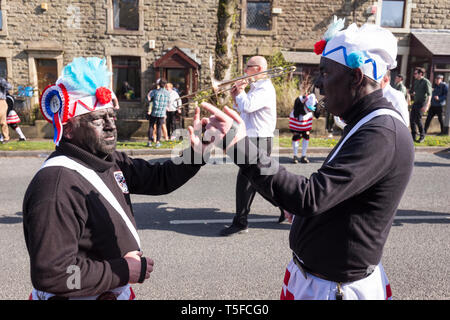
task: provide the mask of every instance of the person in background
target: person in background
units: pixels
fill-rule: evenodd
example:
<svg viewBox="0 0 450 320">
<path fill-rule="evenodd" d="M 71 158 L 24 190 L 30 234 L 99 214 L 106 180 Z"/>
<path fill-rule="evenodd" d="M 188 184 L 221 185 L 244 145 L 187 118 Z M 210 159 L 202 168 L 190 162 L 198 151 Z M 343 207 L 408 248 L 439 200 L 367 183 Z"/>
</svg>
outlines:
<svg viewBox="0 0 450 320">
<path fill-rule="evenodd" d="M 19 141 L 26 141 L 26 138 L 21 129 L 19 126 L 19 124 L 21 121 L 18 115 L 14 109 L 14 97 L 7 92 L 6 99 L 8 107 L 7 119 L 7 123 L 19 136 Z M 0 136 L 0 141 L 2 141 L 4 136 Z"/>
<path fill-rule="evenodd" d="M 388 69 L 380 84 L 380 85 L 383 90 L 383 94 L 386 99 L 398 110 L 401 115 L 403 119 L 406 126 L 409 127 L 409 116 L 408 105 L 404 95 L 399 91 L 393 88 L 390 84 L 391 78 L 391 73 Z"/>
<path fill-rule="evenodd" d="M 320 115 L 317 109 L 317 100 L 314 94 L 306 96 L 301 95 L 295 99 L 294 107 L 290 114 L 289 127 L 293 135 L 292 139 L 293 153 L 293 162 L 298 164 L 298 154 L 299 142 L 303 137 L 302 146 L 302 155 L 300 159 L 300 163 L 309 163 L 307 156 L 307 150 L 309 142 L 310 134 L 312 128 L 313 114 L 317 119 Z"/>
<path fill-rule="evenodd" d="M 147 146 L 151 147 L 153 142 L 157 141 L 155 147 L 159 147 L 161 146 L 160 142 L 161 138 L 162 125 L 164 124 L 164 119 L 166 115 L 166 109 L 169 102 L 170 98 L 169 92 L 165 88 L 166 82 L 163 78 L 159 80 L 158 87 L 155 91 L 151 93 L 152 108 L 148 113 L 150 118 L 149 121 L 148 141 Z M 156 123 L 156 140 L 153 135 L 154 129 Z"/>
<path fill-rule="evenodd" d="M 444 77 L 442 74 L 438 74 L 435 79 L 432 93 L 431 104 L 425 123 L 425 127 L 424 130 L 426 134 L 427 132 L 433 117 L 436 115 L 440 124 L 440 135 L 444 134 L 443 111 L 447 101 L 448 85 L 443 81 Z"/>
<path fill-rule="evenodd" d="M 246 74 L 250 76 L 255 75 L 251 84 L 247 94 L 244 90 L 249 83 L 246 81 L 237 81 L 231 92 L 234 103 L 234 107 L 239 111 L 246 125 L 247 136 L 257 145 L 258 149 L 262 151 L 268 156 L 270 156 L 272 149 L 274 133 L 276 126 L 277 113 L 276 112 L 276 92 L 271 80 L 266 78 L 261 72 L 267 70 L 267 62 L 265 58 L 261 56 L 253 56 L 247 62 L 244 70 Z M 236 212 L 231 225 L 221 230 L 220 235 L 227 236 L 248 232 L 248 216 L 253 201 L 257 191 L 246 177 L 239 170 L 236 183 Z M 280 208 L 280 224 L 284 219 L 284 214 Z"/>
<path fill-rule="evenodd" d="M 171 141 L 175 140 L 175 136 L 173 136 L 174 130 L 175 130 L 175 126 L 176 114 L 181 114 L 181 105 L 182 105 L 179 94 L 174 90 L 173 85 L 172 83 L 167 83 L 166 86 L 166 90 L 169 92 L 170 98 L 166 111 L 166 116 L 167 134 L 170 138 Z"/>
<path fill-rule="evenodd" d="M 403 82 L 404 81 L 404 77 L 402 74 L 398 74 L 397 76 L 396 74 L 395 81 L 394 79 L 395 84 L 393 88 L 401 92 L 404 96 L 405 100 L 409 99 L 407 97 L 408 94 L 407 89 Z"/>
<path fill-rule="evenodd" d="M 12 87 L 10 83 L 3 78 L 0 77 L 0 127 L 3 138 L 2 144 L 8 143 L 10 138 L 9 133 L 8 125 L 7 123 L 7 119 L 8 105 L 6 101 L 7 93 Z"/>
<path fill-rule="evenodd" d="M 425 76 L 425 69 L 420 67 L 416 67 L 414 71 L 414 80 L 413 89 L 411 95 L 413 102 L 411 109 L 410 118 L 411 133 L 413 140 L 419 143 L 423 142 L 425 139 L 425 132 L 422 120 L 424 113 L 428 111 L 430 105 L 432 93 L 432 87 L 430 82 Z M 417 128 L 419 132 L 419 139 L 416 141 L 417 135 Z"/>
</svg>

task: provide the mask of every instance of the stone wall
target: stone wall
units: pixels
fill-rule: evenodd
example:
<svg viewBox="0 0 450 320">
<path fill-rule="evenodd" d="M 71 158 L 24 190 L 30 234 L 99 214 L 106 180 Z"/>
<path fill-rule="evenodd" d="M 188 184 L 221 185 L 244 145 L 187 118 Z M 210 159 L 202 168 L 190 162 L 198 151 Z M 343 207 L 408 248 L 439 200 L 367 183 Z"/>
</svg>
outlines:
<svg viewBox="0 0 450 320">
<path fill-rule="evenodd" d="M 204 0 L 200 1 L 184 0 L 139 0 L 140 14 L 142 18 L 139 32 L 119 32 L 112 30 L 108 23 L 111 18 L 112 0 L 69 0 L 47 1 L 48 10 L 44 11 L 39 7 L 45 0 L 0 0 L 1 9 L 7 14 L 7 35 L 0 34 L 0 57 L 7 57 L 10 68 L 9 80 L 16 86 L 33 84 L 35 76 L 33 69 L 33 57 L 50 57 L 58 60 L 58 71 L 76 56 L 106 56 L 111 64 L 111 55 L 129 55 L 141 57 L 142 87 L 142 97 L 146 94 L 155 77 L 152 64 L 175 45 L 190 49 L 201 62 L 200 79 L 200 88 L 208 85 L 210 72 L 208 64 L 209 56 L 213 55 L 216 42 L 218 0 Z M 233 27 L 236 33 L 234 54 L 235 74 L 242 75 L 243 56 L 258 54 L 269 55 L 281 49 L 293 51 L 311 51 L 315 42 L 320 39 L 334 15 L 346 18 L 346 24 L 355 22 L 360 25 L 368 21 L 375 22 L 377 16 L 366 12 L 372 5 L 382 3 L 377 0 L 337 0 L 333 1 L 313 0 L 273 0 L 273 7 L 281 9 L 281 13 L 272 14 L 274 30 L 269 32 L 250 32 L 244 27 L 243 14 L 246 7 L 246 0 L 236 0 L 237 8 Z M 410 28 L 450 29 L 450 0 L 413 0 L 411 7 L 411 19 Z M 119 114 L 120 118 L 142 118 L 146 110 L 145 99 L 140 103 L 126 104 Z M 397 34 L 403 46 L 408 46 L 408 31 Z M 149 49 L 148 40 L 155 40 L 155 49 Z"/>
<path fill-rule="evenodd" d="M 111 32 L 108 22 L 113 0 L 69 0 L 47 1 L 48 11 L 41 10 L 42 0 L 0 0 L 1 8 L 7 15 L 7 36 L 0 35 L 0 57 L 8 57 L 11 66 L 8 77 L 13 86 L 24 85 L 36 86 L 35 72 L 30 64 L 30 57 L 49 58 L 60 58 L 62 66 L 58 66 L 58 72 L 76 56 L 98 56 L 107 58 L 113 55 L 141 56 L 142 86 L 142 97 L 145 97 L 151 83 L 155 81 L 152 64 L 171 48 L 176 45 L 188 48 L 198 57 L 202 65 L 200 78 L 204 80 L 209 73 L 207 66 L 209 57 L 214 51 L 217 14 L 217 0 L 190 1 L 186 0 L 170 0 L 160 1 L 140 0 L 140 17 L 142 17 L 142 29 L 136 32 Z M 145 99 L 139 104 L 127 104 L 127 108 L 120 111 L 121 116 L 135 118 L 143 115 L 146 110 Z M 149 49 L 148 40 L 155 40 L 155 49 Z M 37 94 L 32 102 L 37 103 Z"/>
<path fill-rule="evenodd" d="M 417 5 L 412 9 L 411 20 L 411 28 L 416 29 L 450 29 L 450 1 L 446 0 L 416 0 L 412 2 Z"/>
</svg>

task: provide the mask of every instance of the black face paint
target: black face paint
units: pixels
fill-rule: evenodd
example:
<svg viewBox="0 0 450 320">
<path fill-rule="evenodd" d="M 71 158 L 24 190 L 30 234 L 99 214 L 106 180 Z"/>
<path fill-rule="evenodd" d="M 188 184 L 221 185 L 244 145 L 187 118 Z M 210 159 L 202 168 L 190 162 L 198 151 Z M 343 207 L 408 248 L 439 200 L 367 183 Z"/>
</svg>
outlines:
<svg viewBox="0 0 450 320">
<path fill-rule="evenodd" d="M 117 136 L 117 132 L 115 124 L 115 111 L 111 108 L 95 111 L 78 117 L 79 125 L 73 128 L 73 136 L 71 142 L 99 157 L 103 158 L 114 152 L 116 148 Z"/>
</svg>

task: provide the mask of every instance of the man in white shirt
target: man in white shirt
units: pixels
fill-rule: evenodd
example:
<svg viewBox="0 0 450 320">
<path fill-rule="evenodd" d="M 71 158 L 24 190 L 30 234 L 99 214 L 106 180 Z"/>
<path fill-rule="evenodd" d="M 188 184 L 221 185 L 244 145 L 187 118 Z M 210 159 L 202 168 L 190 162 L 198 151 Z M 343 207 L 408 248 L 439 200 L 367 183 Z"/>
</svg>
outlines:
<svg viewBox="0 0 450 320">
<path fill-rule="evenodd" d="M 170 98 L 169 101 L 168 105 L 166 109 L 166 123 L 168 136 L 171 140 L 175 140 L 173 133 L 175 129 L 175 119 L 177 111 L 180 115 L 181 111 L 180 109 L 181 107 L 181 102 L 179 94 L 173 89 L 173 84 L 171 83 L 167 83 L 166 86 L 166 90 L 168 90 Z"/>
<path fill-rule="evenodd" d="M 249 83 L 244 80 L 236 83 L 231 92 L 235 104 L 234 106 L 239 112 L 246 125 L 246 132 L 251 141 L 259 148 L 265 150 L 267 155 L 270 156 L 277 117 L 276 112 L 276 94 L 275 89 L 270 79 L 266 79 L 266 74 L 257 74 L 267 70 L 267 62 L 265 58 L 261 56 L 255 56 L 249 59 L 244 70 L 247 75 L 256 75 L 252 78 L 256 80 L 250 84 L 250 89 L 247 94 L 244 89 Z M 236 213 L 232 225 L 222 230 L 220 235 L 227 236 L 238 233 L 248 232 L 248 216 L 252 202 L 256 193 L 256 189 L 251 184 L 239 171 L 237 178 L 236 189 Z"/>
<path fill-rule="evenodd" d="M 383 96 L 390 102 L 391 102 L 394 107 L 401 115 L 404 122 L 407 127 L 409 127 L 409 116 L 408 105 L 406 100 L 402 92 L 395 89 L 390 85 L 391 76 L 390 74 L 390 70 L 388 70 L 380 83 L 380 85 L 383 91 Z"/>
</svg>

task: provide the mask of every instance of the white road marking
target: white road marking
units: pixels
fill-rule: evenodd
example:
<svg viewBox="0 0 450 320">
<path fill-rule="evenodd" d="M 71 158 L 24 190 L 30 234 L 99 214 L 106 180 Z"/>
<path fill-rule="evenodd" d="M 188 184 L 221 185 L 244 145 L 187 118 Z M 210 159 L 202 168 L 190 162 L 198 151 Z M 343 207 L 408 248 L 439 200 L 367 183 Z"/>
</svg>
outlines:
<svg viewBox="0 0 450 320">
<path fill-rule="evenodd" d="M 232 219 L 200 219 L 198 220 L 171 220 L 169 224 L 199 224 L 230 223 L 232 222 Z M 440 216 L 434 215 L 432 216 L 398 216 L 393 220 L 435 220 L 450 219 L 450 216 Z M 276 222 L 278 222 L 278 218 L 257 218 L 253 219 L 251 218 L 247 220 L 250 223 Z"/>
</svg>

